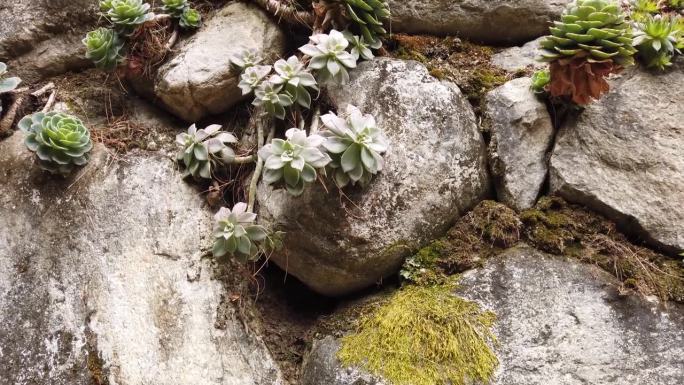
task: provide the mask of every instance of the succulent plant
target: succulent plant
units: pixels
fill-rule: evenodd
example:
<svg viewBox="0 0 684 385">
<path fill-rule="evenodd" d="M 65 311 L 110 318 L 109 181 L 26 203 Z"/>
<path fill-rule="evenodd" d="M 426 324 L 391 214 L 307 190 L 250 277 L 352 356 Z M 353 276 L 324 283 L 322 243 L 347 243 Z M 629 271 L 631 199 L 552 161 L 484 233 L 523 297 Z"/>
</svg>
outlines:
<svg viewBox="0 0 684 385">
<path fill-rule="evenodd" d="M 187 0 L 162 0 L 162 10 L 167 13 L 177 18 L 181 16 L 185 10 L 189 5 Z"/>
<path fill-rule="evenodd" d="M 242 91 L 242 94 L 245 95 L 255 91 L 261 84 L 267 76 L 271 73 L 272 67 L 265 65 L 259 65 L 255 66 L 250 66 L 245 69 L 242 74 L 238 86 Z"/>
<path fill-rule="evenodd" d="M 344 29 L 349 28 L 356 34 L 364 37 L 367 42 L 379 43 L 381 37 L 387 33 L 383 26 L 383 22 L 388 21 L 390 16 L 390 10 L 387 0 L 320 0 L 314 3 L 314 10 L 319 20 L 318 23 L 324 31 L 331 28 Z"/>
<path fill-rule="evenodd" d="M 282 120 L 285 118 L 286 112 L 285 107 L 291 106 L 294 102 L 291 96 L 285 92 L 283 92 L 283 86 L 274 84 L 269 81 L 266 81 L 261 83 L 255 91 L 255 98 L 252 104 L 258 107 L 262 107 L 267 114 Z"/>
<path fill-rule="evenodd" d="M 99 3 L 99 7 L 101 12 L 105 13 L 109 11 L 113 7 L 113 3 L 118 0 L 101 0 Z"/>
<path fill-rule="evenodd" d="M 183 12 L 180 17 L 179 22 L 180 27 L 186 29 L 199 28 L 201 21 L 201 16 L 199 12 L 195 9 L 191 8 L 186 8 Z"/>
<path fill-rule="evenodd" d="M 194 123 L 189 128 L 187 133 L 181 133 L 176 136 L 176 143 L 182 148 L 177 156 L 178 161 L 182 161 L 185 167 L 184 177 L 191 175 L 195 178 L 200 178 L 211 179 L 212 175 L 212 168 L 218 163 L 226 163 L 232 161 L 235 156 L 234 151 L 226 145 L 232 143 L 237 143 L 237 138 L 230 133 L 220 131 L 221 125 L 211 125 L 203 129 L 198 129 Z"/>
<path fill-rule="evenodd" d="M 545 88 L 549 83 L 551 79 L 550 74 L 548 69 L 544 69 L 535 72 L 532 76 L 531 81 L 531 88 L 535 93 L 540 94 L 545 92 Z"/>
<path fill-rule="evenodd" d="M 299 58 L 293 55 L 287 61 L 282 59 L 277 61 L 274 66 L 276 74 L 269 79 L 272 84 L 284 86 L 286 91 L 296 103 L 305 108 L 310 108 L 311 102 L 311 96 L 308 89 L 318 90 L 316 81 L 312 74 L 305 69 L 304 64 L 300 62 Z"/>
<path fill-rule="evenodd" d="M 273 184 L 283 179 L 287 190 L 292 195 L 297 196 L 301 195 L 306 185 L 315 181 L 317 177 L 317 169 L 325 168 L 331 161 L 331 157 L 321 150 L 321 145 L 326 141 L 322 136 L 314 134 L 307 136 L 306 132 L 297 128 L 291 128 L 286 133 L 287 140 L 274 139 L 260 150 L 258 154 L 260 158 L 264 160 L 264 183 Z"/>
<path fill-rule="evenodd" d="M 254 49 L 243 49 L 234 55 L 230 58 L 231 64 L 240 69 L 244 71 L 246 69 L 253 66 L 260 64 L 265 59 Z"/>
<path fill-rule="evenodd" d="M 597 99 L 610 88 L 605 78 L 608 74 L 621 71 L 624 66 L 634 65 L 633 57 L 636 51 L 632 44 L 631 30 L 621 9 L 615 1 L 607 0 L 578 0 L 570 3 L 562 16 L 562 20 L 554 22 L 555 26 L 550 28 L 551 34 L 541 41 L 543 61 L 551 62 L 551 79 L 549 90 L 553 97 L 568 96 L 574 102 L 581 105 L 589 103 L 593 99 Z"/>
<path fill-rule="evenodd" d="M 349 43 L 351 47 L 350 53 L 358 62 L 359 58 L 366 60 L 371 60 L 375 57 L 371 49 L 379 49 L 382 45 L 381 40 L 377 40 L 369 44 L 363 36 L 354 35 L 349 31 L 344 31 L 343 34 Z"/>
<path fill-rule="evenodd" d="M 259 252 L 259 248 L 257 244 L 267 239 L 267 232 L 264 227 L 255 224 L 256 218 L 256 214 L 247 211 L 248 205 L 242 202 L 234 205 L 232 210 L 224 207 L 219 210 L 214 217 L 216 222 L 213 233 L 214 238 L 213 253 L 214 257 L 220 257 L 228 254 L 237 258 L 243 262 L 256 258 Z"/>
<path fill-rule="evenodd" d="M 89 153 L 93 147 L 89 132 L 81 120 L 71 115 L 57 112 L 44 113 L 38 112 L 20 119 L 18 127 L 26 135 L 25 142 L 28 149 L 36 153 L 40 161 L 41 168 L 52 173 L 66 175 L 70 173 L 75 167 L 87 164 L 89 157 Z"/>
<path fill-rule="evenodd" d="M 125 32 L 130 32 L 138 26 L 154 18 L 154 14 L 149 11 L 150 5 L 142 1 L 144 0 L 112 0 L 105 15 L 115 26 Z"/>
<path fill-rule="evenodd" d="M 309 68 L 317 70 L 317 74 L 320 82 L 324 84 L 346 84 L 349 80 L 349 75 L 347 69 L 356 68 L 356 60 L 352 54 L 346 51 L 349 43 L 342 33 L 336 30 L 332 30 L 329 34 L 317 34 L 310 37 L 310 43 L 299 48 L 300 51 L 311 57 Z"/>
<path fill-rule="evenodd" d="M 346 119 L 338 116 L 332 112 L 321 117 L 326 129 L 322 134 L 327 140 L 321 145 L 333 156 L 330 165 L 334 170 L 334 178 L 337 185 L 341 188 L 350 183 L 355 184 L 359 182 L 363 187 L 369 183 L 373 175 L 382 170 L 384 163 L 381 154 L 387 151 L 388 143 L 382 131 L 377 127 L 374 117 L 368 114 L 364 115 L 356 106 L 348 105 Z"/>
<path fill-rule="evenodd" d="M 7 66 L 4 62 L 0 62 L 0 94 L 5 93 L 12 91 L 17 88 L 17 86 L 21 83 L 21 79 L 17 77 L 4 77 L 7 73 Z M 2 111 L 2 105 L 0 102 L 0 114 Z"/>
<path fill-rule="evenodd" d="M 663 70 L 668 66 L 672 65 L 671 59 L 678 50 L 676 47 L 678 40 L 678 36 L 675 19 L 670 17 L 662 17 L 659 15 L 654 17 L 650 16 L 641 23 L 637 23 L 637 27 L 634 36 L 633 44 L 638 50 L 638 55 L 646 64 L 648 68 L 656 68 Z"/>
<path fill-rule="evenodd" d="M 95 63 L 96 67 L 111 70 L 125 60 L 121 52 L 124 46 L 124 42 L 114 30 L 106 28 L 98 28 L 100 29 L 88 32 L 86 36 L 82 41 L 86 48 L 86 58 L 90 59 Z"/>
</svg>

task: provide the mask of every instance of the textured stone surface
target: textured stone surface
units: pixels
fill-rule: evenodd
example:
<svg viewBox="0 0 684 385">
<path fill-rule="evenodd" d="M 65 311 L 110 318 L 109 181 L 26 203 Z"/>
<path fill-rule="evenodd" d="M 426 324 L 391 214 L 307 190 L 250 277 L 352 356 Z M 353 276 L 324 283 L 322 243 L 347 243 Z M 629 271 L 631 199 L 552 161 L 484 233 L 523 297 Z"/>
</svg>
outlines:
<svg viewBox="0 0 684 385">
<path fill-rule="evenodd" d="M 304 385 L 388 385 L 384 381 L 356 368 L 349 368 L 343 367 L 337 358 L 337 353 L 340 347 L 339 341 L 330 335 L 322 339 L 314 341 L 310 352 L 305 360 L 303 365 L 301 378 L 299 384 Z"/>
<path fill-rule="evenodd" d="M 212 280 L 211 265 L 200 256 L 210 241 L 204 237 L 211 232 L 211 215 L 194 189 L 182 182 L 174 164 L 163 155 L 131 155 L 119 162 L 109 159 L 99 147 L 90 164 L 78 174 L 66 179 L 51 177 L 40 171 L 34 163 L 34 156 L 23 148 L 21 132 L 0 143 L 0 247 L 0 352 L 0 385 L 52 384 L 57 385 L 114 384 L 121 385 L 164 384 L 269 385 L 282 383 L 278 369 L 261 341 L 246 331 L 229 303 L 224 303 L 226 292 L 220 282 Z"/>
<path fill-rule="evenodd" d="M 184 120 L 193 122 L 211 114 L 225 112 L 238 102 L 244 99 L 238 86 L 239 71 L 231 68 L 230 57 L 245 48 L 255 49 L 270 60 L 284 55 L 285 45 L 285 36 L 278 26 L 270 19 L 268 15 L 255 5 L 243 3 L 232 3 L 219 11 L 193 36 L 179 45 L 177 54 L 160 68 L 154 82 L 154 96 L 168 110 Z"/>
<path fill-rule="evenodd" d="M 548 28 L 551 21 L 558 18 L 564 8 L 572 0 L 410 0 L 389 0 L 392 13 L 392 28 L 393 32 L 425 33 L 441 35 L 455 35 L 464 38 L 492 44 L 510 44 L 523 43 L 548 33 Z"/>
<path fill-rule="evenodd" d="M 397 271 L 404 258 L 417 248 L 442 235 L 455 220 L 488 194 L 489 186 L 485 162 L 485 144 L 477 128 L 473 111 L 455 84 L 435 80 L 420 63 L 386 59 L 378 59 L 362 64 L 351 73 L 351 83 L 341 88 L 329 89 L 329 95 L 339 111 L 343 111 L 348 102 L 373 115 L 389 139 L 391 149 L 385 154 L 386 168 L 375 178 L 367 189 L 353 188 L 345 190 L 346 198 L 339 195 L 334 186 L 328 185 L 328 193 L 317 183 L 300 197 L 292 198 L 283 190 L 261 185 L 257 195 L 260 203 L 259 218 L 266 224 L 278 227 L 285 232 L 284 248 L 271 256 L 272 260 L 318 292 L 329 295 L 340 295 L 368 286 Z"/>
<path fill-rule="evenodd" d="M 656 73 L 634 70 L 611 82 L 611 91 L 599 101 L 589 105 L 576 121 L 568 122 L 560 132 L 550 163 L 551 189 L 570 201 L 581 203 L 601 212 L 654 245 L 673 253 L 684 250 L 684 147 L 684 93 L 680 92 L 684 80 L 684 63 L 664 73 Z"/>
<path fill-rule="evenodd" d="M 680 384 L 684 382 L 684 305 L 671 303 L 667 310 L 657 304 L 633 295 L 622 296 L 617 293 L 613 277 L 591 265 L 561 260 L 526 247 L 508 250 L 499 258 L 491 260 L 482 268 L 465 273 L 460 282 L 461 286 L 459 294 L 477 302 L 496 313 L 495 331 L 500 345 L 496 350 L 501 363 L 494 385 L 572 385 L 595 384 L 609 385 L 656 384 Z"/>
<path fill-rule="evenodd" d="M 547 174 L 547 153 L 551 147 L 554 135 L 551 119 L 546 106 L 530 89 L 531 82 L 530 78 L 517 78 L 489 92 L 486 98 L 486 113 L 489 123 L 491 138 L 489 151 L 491 168 L 495 183 L 498 200 L 519 211 L 533 206 L 539 194 Z"/>
<path fill-rule="evenodd" d="M 528 42 L 521 46 L 510 47 L 497 53 L 492 56 L 492 64 L 508 71 L 513 72 L 530 68 L 536 69 L 546 67 L 547 63 L 541 62 L 537 59 L 540 55 L 540 41 L 544 38 L 542 37 L 529 42 Z"/>
</svg>

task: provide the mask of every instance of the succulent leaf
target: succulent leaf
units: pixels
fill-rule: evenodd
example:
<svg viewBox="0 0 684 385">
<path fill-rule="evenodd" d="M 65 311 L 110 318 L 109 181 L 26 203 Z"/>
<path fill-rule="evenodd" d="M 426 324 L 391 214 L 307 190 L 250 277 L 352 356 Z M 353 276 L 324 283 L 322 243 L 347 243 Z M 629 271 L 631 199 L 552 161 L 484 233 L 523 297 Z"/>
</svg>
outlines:
<svg viewBox="0 0 684 385">
<path fill-rule="evenodd" d="M 207 179 L 212 179 L 212 171 L 216 164 L 230 162 L 235 157 L 235 153 L 228 145 L 237 142 L 237 138 L 233 135 L 227 132 L 223 132 L 220 125 L 210 125 L 203 129 L 198 129 L 194 123 L 189 128 L 187 133 L 181 133 L 176 136 L 176 142 L 180 149 L 176 159 L 183 163 L 185 167 L 184 177 L 191 175 L 196 179 L 202 178 Z"/>
<path fill-rule="evenodd" d="M 188 29 L 199 28 L 201 24 L 201 16 L 199 12 L 195 9 L 187 7 L 182 13 L 179 20 L 179 24 L 181 28 Z"/>
<path fill-rule="evenodd" d="M 346 51 L 349 43 L 342 33 L 336 30 L 332 30 L 329 34 L 317 34 L 310 37 L 310 43 L 298 48 L 301 52 L 311 57 L 308 68 L 315 70 L 320 83 L 325 84 L 346 84 L 349 80 L 349 76 L 348 69 L 355 68 L 357 60 L 352 54 Z"/>
<path fill-rule="evenodd" d="M 117 34 L 114 30 L 106 28 L 100 28 L 87 33 L 86 37 L 82 41 L 86 48 L 86 58 L 91 59 L 97 67 L 109 70 L 113 69 L 125 60 L 121 52 L 124 46 L 124 42 Z"/>
<path fill-rule="evenodd" d="M 183 13 L 189 5 L 187 0 L 162 0 L 162 7 L 163 11 L 177 18 L 181 17 Z"/>
<path fill-rule="evenodd" d="M 129 33 L 138 26 L 154 18 L 154 14 L 150 10 L 150 5 L 142 1 L 144 0 L 112 0 L 105 15 L 115 26 L 123 32 L 127 32 Z"/>
<path fill-rule="evenodd" d="M 213 253 L 214 257 L 221 257 L 225 255 L 230 255 L 237 258 L 243 262 L 253 260 L 258 256 L 259 250 L 258 244 L 267 240 L 268 234 L 265 228 L 256 224 L 256 214 L 247 211 L 247 204 L 240 202 L 231 209 L 223 207 L 215 215 L 215 224 L 213 234 L 214 238 Z"/>
<path fill-rule="evenodd" d="M 643 22 L 636 24 L 636 31 L 634 35 L 633 45 L 637 48 L 639 57 L 645 62 L 648 68 L 655 68 L 663 70 L 672 64 L 672 57 L 679 52 L 677 45 L 680 38 L 676 19 L 672 17 L 662 17 L 659 15 L 654 17 L 650 16 L 646 17 Z"/>
</svg>

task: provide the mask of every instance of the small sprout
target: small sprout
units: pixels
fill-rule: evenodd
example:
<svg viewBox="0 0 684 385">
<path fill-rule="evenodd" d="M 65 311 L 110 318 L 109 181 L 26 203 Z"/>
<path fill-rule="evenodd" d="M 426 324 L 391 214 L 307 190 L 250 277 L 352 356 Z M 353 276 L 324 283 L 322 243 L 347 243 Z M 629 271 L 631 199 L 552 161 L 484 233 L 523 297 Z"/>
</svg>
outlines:
<svg viewBox="0 0 684 385">
<path fill-rule="evenodd" d="M 180 18 L 179 23 L 180 27 L 186 29 L 190 29 L 199 28 L 201 21 L 201 16 L 199 12 L 195 9 L 191 8 L 186 8 L 183 12 Z"/>
<path fill-rule="evenodd" d="M 233 65 L 243 71 L 250 67 L 260 64 L 265 59 L 254 49 L 243 49 L 238 53 L 232 56 L 230 60 Z"/>
<path fill-rule="evenodd" d="M 286 60 L 279 60 L 273 65 L 277 74 L 270 77 L 270 82 L 276 85 L 284 85 L 286 92 L 290 95 L 293 100 L 303 107 L 310 108 L 311 102 L 311 96 L 307 88 L 318 90 L 317 84 L 315 78 L 304 68 L 304 64 L 295 56 L 292 56 Z"/>
<path fill-rule="evenodd" d="M 676 28 L 676 19 L 668 17 L 662 17 L 659 15 L 655 17 L 649 16 L 641 23 L 637 23 L 634 35 L 633 44 L 638 50 L 639 57 L 645 62 L 648 68 L 657 68 L 662 71 L 667 67 L 672 65 L 671 58 L 680 51 L 676 47 L 678 40 L 678 32 Z"/>
<path fill-rule="evenodd" d="M 116 32 L 111 29 L 105 28 L 100 28 L 96 30 L 88 32 L 86 36 L 82 41 L 86 48 L 86 58 L 91 59 L 98 68 L 109 70 L 113 69 L 125 60 L 121 53 L 124 43 L 119 37 Z"/>
<path fill-rule="evenodd" d="M 89 160 L 89 153 L 93 147 L 89 132 L 81 120 L 71 115 L 57 112 L 44 113 L 38 112 L 23 118 L 17 126 L 26 135 L 25 144 L 29 150 L 36 153 L 40 161 L 41 168 L 55 174 L 67 175 L 77 166 L 84 166 Z"/>
<path fill-rule="evenodd" d="M 238 85 L 241 90 L 243 95 L 246 95 L 253 92 L 260 86 L 263 81 L 271 72 L 272 66 L 263 66 L 259 65 L 257 66 L 250 66 L 245 69 L 240 78 L 241 79 Z"/>
<path fill-rule="evenodd" d="M 331 162 L 331 158 L 320 149 L 325 140 L 322 136 L 314 134 L 307 137 L 306 132 L 297 128 L 291 128 L 286 133 L 287 140 L 274 139 L 259 151 L 259 157 L 264 160 L 264 183 L 273 184 L 283 179 L 287 190 L 293 196 L 301 195 L 306 185 L 315 181 L 317 177 L 317 170 L 325 167 Z"/>
<path fill-rule="evenodd" d="M 200 178 L 211 179 L 212 169 L 218 163 L 230 163 L 235 157 L 235 152 L 226 144 L 237 143 L 237 138 L 229 133 L 220 131 L 221 125 L 211 125 L 203 129 L 198 130 L 195 124 L 189 126 L 188 133 L 181 133 L 176 136 L 176 143 L 182 148 L 177 156 L 178 161 L 182 161 L 185 166 L 184 178 L 191 175 L 195 178 Z"/>
<path fill-rule="evenodd" d="M 344 31 L 343 34 L 349 43 L 351 47 L 350 52 L 354 58 L 354 59 L 358 61 L 360 57 L 365 60 L 371 60 L 375 57 L 371 49 L 378 49 L 382 46 L 382 42 L 379 40 L 377 40 L 373 43 L 368 43 L 363 36 L 358 36 L 354 35 L 349 31 Z"/>
<path fill-rule="evenodd" d="M 174 17 L 179 18 L 189 6 L 188 1 L 186 0 L 162 0 L 162 10 L 167 13 Z"/>
<path fill-rule="evenodd" d="M 264 227 L 255 224 L 256 214 L 247 211 L 247 203 L 240 202 L 235 205 L 232 210 L 224 207 L 219 210 L 215 216 L 216 222 L 213 233 L 214 237 L 213 254 L 216 258 L 228 254 L 237 258 L 243 262 L 255 259 L 259 253 L 259 248 L 256 244 L 266 240 L 268 236 Z"/>
<path fill-rule="evenodd" d="M 7 66 L 4 62 L 0 62 L 0 94 L 6 93 L 12 91 L 17 88 L 17 86 L 21 83 L 21 79 L 17 77 L 4 77 L 7 73 Z M 2 105 L 0 102 L 0 114 L 2 111 Z"/>
<path fill-rule="evenodd" d="M 130 32 L 138 26 L 154 18 L 154 14 L 149 11 L 150 5 L 140 0 L 112 0 L 105 15 L 115 26 L 125 32 Z"/>
<path fill-rule="evenodd" d="M 365 187 L 370 181 L 373 175 L 381 171 L 385 163 L 381 155 L 388 150 L 388 143 L 383 133 L 376 125 L 373 115 L 363 115 L 359 109 L 348 104 L 346 120 L 333 113 L 329 113 L 321 117 L 327 130 L 322 133 L 326 139 L 322 146 L 332 155 L 333 160 L 330 165 L 335 171 L 334 176 L 336 184 L 341 188 L 350 183 L 354 184 L 358 182 Z"/>
<path fill-rule="evenodd" d="M 545 88 L 549 83 L 551 79 L 549 69 L 544 69 L 535 72 L 532 76 L 531 88 L 536 94 L 540 94 L 545 92 Z"/>
<path fill-rule="evenodd" d="M 328 34 L 317 34 L 310 37 L 310 43 L 299 48 L 301 52 L 311 57 L 309 68 L 317 71 L 318 78 L 322 84 L 346 84 L 349 80 L 348 69 L 355 68 L 357 64 L 356 60 L 352 54 L 346 51 L 349 43 L 342 33 L 334 29 Z"/>
<path fill-rule="evenodd" d="M 286 112 L 285 107 L 291 106 L 294 102 L 292 98 L 289 94 L 283 92 L 283 86 L 274 84 L 268 81 L 266 82 L 262 82 L 255 91 L 255 98 L 252 104 L 258 107 L 262 107 L 267 114 L 282 120 L 285 118 Z"/>
</svg>

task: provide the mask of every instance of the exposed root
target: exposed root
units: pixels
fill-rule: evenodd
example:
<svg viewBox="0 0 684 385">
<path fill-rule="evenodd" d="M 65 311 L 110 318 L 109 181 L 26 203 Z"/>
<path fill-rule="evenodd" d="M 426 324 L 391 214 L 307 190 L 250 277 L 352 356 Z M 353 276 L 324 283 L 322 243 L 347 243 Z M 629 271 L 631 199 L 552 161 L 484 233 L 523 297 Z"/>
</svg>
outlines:
<svg viewBox="0 0 684 385">
<path fill-rule="evenodd" d="M 48 99 L 41 112 L 46 113 L 50 111 L 53 107 L 56 101 L 57 90 L 52 90 L 52 91 L 49 96 Z"/>
<path fill-rule="evenodd" d="M 254 0 L 259 6 L 280 19 L 292 24 L 302 24 L 310 26 L 314 25 L 314 15 L 309 12 L 299 10 L 294 6 L 284 0 Z"/>
<path fill-rule="evenodd" d="M 27 90 L 26 88 L 22 88 L 23 92 L 19 90 L 15 90 L 15 97 L 13 102 L 10 106 L 5 115 L 0 122 L 0 138 L 6 137 L 10 132 L 12 126 L 15 120 L 17 113 L 20 108 L 24 103 L 26 99 L 25 93 Z"/>
</svg>

